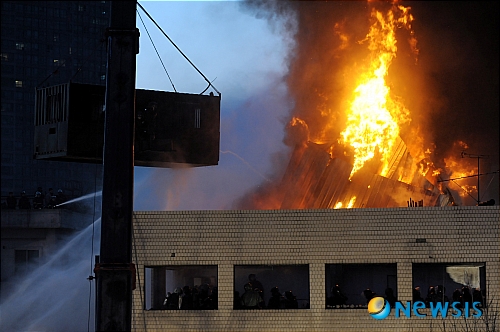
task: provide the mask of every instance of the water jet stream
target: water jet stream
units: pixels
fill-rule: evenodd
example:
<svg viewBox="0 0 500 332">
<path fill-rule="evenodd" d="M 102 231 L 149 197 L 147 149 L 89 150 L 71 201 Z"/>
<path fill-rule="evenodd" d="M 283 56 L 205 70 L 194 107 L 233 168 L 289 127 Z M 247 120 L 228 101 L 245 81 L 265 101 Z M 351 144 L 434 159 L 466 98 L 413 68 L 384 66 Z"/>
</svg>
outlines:
<svg viewBox="0 0 500 332">
<path fill-rule="evenodd" d="M 102 195 L 102 191 L 100 191 L 93 193 L 89 194 L 73 199 L 56 205 L 55 207 L 56 207 L 72 203 L 76 202 L 90 198 L 94 197 L 95 196 L 100 196 Z"/>
<path fill-rule="evenodd" d="M 4 331 L 88 331 L 89 326 L 88 321 L 94 322 L 95 284 L 87 279 L 92 270 L 91 254 L 99 255 L 100 239 L 100 217 L 95 222 L 73 236 L 58 250 L 49 256 L 44 256 L 47 260 L 26 276 L 18 277 L 13 288 L 5 292 L 2 288 L 2 298 L 0 304 L 0 325 Z M 94 324 L 91 323 L 89 331 L 94 331 Z M 89 295 L 92 306 L 89 313 Z"/>
<path fill-rule="evenodd" d="M 241 157 L 237 154 L 231 151 L 227 150 L 224 151 L 220 150 L 220 153 L 226 154 L 228 153 L 233 155 L 239 159 L 244 163 L 253 171 L 266 181 L 271 182 L 271 181 L 259 172 L 246 161 Z"/>
</svg>

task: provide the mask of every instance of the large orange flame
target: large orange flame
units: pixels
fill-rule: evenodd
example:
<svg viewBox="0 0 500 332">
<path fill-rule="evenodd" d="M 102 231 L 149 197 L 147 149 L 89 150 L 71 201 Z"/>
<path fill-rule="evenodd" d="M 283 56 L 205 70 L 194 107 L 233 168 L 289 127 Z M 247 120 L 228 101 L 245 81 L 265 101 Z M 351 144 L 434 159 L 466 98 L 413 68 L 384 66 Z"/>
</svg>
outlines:
<svg viewBox="0 0 500 332">
<path fill-rule="evenodd" d="M 397 52 L 396 28 L 402 26 L 410 30 L 413 18 L 409 13 L 409 8 L 401 6 L 393 6 L 385 15 L 373 8 L 371 16 L 374 20 L 366 37 L 362 42 L 369 41 L 368 48 L 370 52 L 369 64 L 364 74 L 359 77 L 357 87 L 353 93 L 353 98 L 347 113 L 347 126 L 342 132 L 340 142 L 352 148 L 354 160 L 350 178 L 370 160 L 374 158 L 378 152 L 381 163 L 379 174 L 385 176 L 388 171 L 388 163 L 394 142 L 398 138 L 400 131 L 400 125 L 409 121 L 409 112 L 399 100 L 391 97 L 390 89 L 386 83 L 389 68 Z"/>
<path fill-rule="evenodd" d="M 416 38 L 411 26 L 414 19 L 410 12 L 411 8 L 400 5 L 397 0 L 392 3 L 372 1 L 369 24 L 365 26 L 366 21 L 365 12 L 346 10 L 345 14 L 354 17 L 340 15 L 341 21 L 332 24 L 332 20 L 316 22 L 315 16 L 308 11 L 300 17 L 299 23 L 311 28 L 307 33 L 297 32 L 297 40 L 303 44 L 297 50 L 296 65 L 291 66 L 288 84 L 292 95 L 296 96 L 293 117 L 287 125 L 285 143 L 296 148 L 286 174 L 275 193 L 280 193 L 282 198 L 263 202 L 276 202 L 270 208 L 280 208 L 280 199 L 295 208 L 324 206 L 336 209 L 369 206 L 385 206 L 385 201 L 369 202 L 362 185 L 375 173 L 387 179 L 372 178 L 383 181 L 396 180 L 410 185 L 388 195 L 391 203 L 405 205 L 409 195 L 417 188 L 436 194 L 440 190 L 448 199 L 440 197 L 434 204 L 456 204 L 448 188 L 450 185 L 463 196 L 474 196 L 477 192 L 473 170 L 478 168 L 468 164 L 477 160 L 460 158 L 460 152 L 468 147 L 461 141 L 450 151 L 451 157 L 445 159 L 443 148 L 437 149 L 436 143 L 428 124 L 428 119 L 413 113 L 414 122 L 410 125 L 410 112 L 402 97 L 396 96 L 398 92 L 404 94 L 412 110 L 419 110 L 421 114 L 428 104 L 418 102 L 420 95 L 427 92 L 419 87 L 424 77 L 417 76 L 417 85 L 410 84 L 407 78 L 422 67 L 409 68 L 407 59 L 400 56 L 410 50 L 416 63 L 418 52 Z M 381 192 L 375 184 L 367 187 L 374 197 L 384 197 L 385 192 Z M 304 198 L 294 200 L 284 197 L 291 189 L 301 192 L 294 197 Z M 322 149 L 321 159 L 312 148 L 317 145 Z M 325 161 L 324 149 L 329 149 L 330 161 Z M 401 42 L 401 36 L 406 36 L 409 49 Z M 322 181 L 326 179 L 342 179 L 342 183 Z M 332 200 L 318 201 L 316 194 Z M 347 173 L 352 183 L 345 185 Z M 452 182 L 452 177 L 465 177 Z M 323 17 L 330 19 L 330 11 Z M 362 39 L 355 46 L 352 41 Z M 339 156 L 343 151 L 347 159 Z M 304 156 L 304 150 L 311 153 Z M 417 96 L 411 95 L 413 90 Z"/>
</svg>

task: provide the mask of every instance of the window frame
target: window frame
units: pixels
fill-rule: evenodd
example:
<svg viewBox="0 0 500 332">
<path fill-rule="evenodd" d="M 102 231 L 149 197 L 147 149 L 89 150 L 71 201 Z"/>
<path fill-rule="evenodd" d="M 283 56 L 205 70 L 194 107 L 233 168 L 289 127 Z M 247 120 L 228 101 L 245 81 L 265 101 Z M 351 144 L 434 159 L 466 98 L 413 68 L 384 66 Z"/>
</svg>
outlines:
<svg viewBox="0 0 500 332">
<path fill-rule="evenodd" d="M 376 296 L 386 297 L 386 288 L 392 288 L 396 302 L 398 299 L 397 276 L 397 263 L 331 263 L 325 265 L 325 309 L 366 309 L 368 300 L 363 296 L 364 291 L 368 289 L 375 292 Z M 347 297 L 344 304 L 335 303 L 332 298 L 333 289 L 337 284 L 340 289 L 340 292 Z M 354 284 L 361 283 L 358 285 Z"/>
<path fill-rule="evenodd" d="M 144 266 L 144 310 L 181 310 L 185 311 L 192 310 L 218 310 L 218 265 L 163 265 L 161 266 Z M 192 308 L 186 309 L 168 307 L 165 303 L 167 293 L 175 293 L 175 289 L 182 289 L 188 285 L 192 291 L 196 287 L 199 293 L 206 291 L 208 292 L 212 302 L 205 301 L 206 307 L 196 306 Z M 200 282 L 199 286 L 196 282 Z"/>
<path fill-rule="evenodd" d="M 285 308 L 285 302 L 282 302 L 280 309 L 272 309 L 268 308 L 272 288 L 277 287 L 284 301 L 285 292 L 292 291 L 292 295 L 296 297 L 298 310 L 310 309 L 311 294 L 310 279 L 310 264 L 285 264 L 267 265 L 263 264 L 255 265 L 239 264 L 233 266 L 234 275 L 233 282 L 233 289 L 234 293 L 233 302 L 233 310 L 252 310 L 241 306 L 241 297 L 245 291 L 244 287 L 249 281 L 249 274 L 255 274 L 258 281 L 262 283 L 264 296 L 263 299 L 264 305 L 256 309 L 275 310 L 295 310 L 292 308 Z M 293 278 L 294 275 L 299 278 Z M 292 301 L 286 303 L 292 303 Z"/>
</svg>

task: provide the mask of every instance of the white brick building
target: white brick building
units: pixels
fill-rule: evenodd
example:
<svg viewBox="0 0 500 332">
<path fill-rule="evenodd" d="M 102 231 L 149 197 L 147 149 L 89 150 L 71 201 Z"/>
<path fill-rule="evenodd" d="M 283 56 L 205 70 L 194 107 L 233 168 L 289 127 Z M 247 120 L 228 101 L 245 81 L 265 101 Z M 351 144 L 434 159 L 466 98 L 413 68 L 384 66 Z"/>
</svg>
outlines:
<svg viewBox="0 0 500 332">
<path fill-rule="evenodd" d="M 135 212 L 133 254 L 139 276 L 133 295 L 133 330 L 138 331 L 409 331 L 452 330 L 456 327 L 461 331 L 487 331 L 485 323 L 499 325 L 500 267 L 500 206 L 462 207 L 440 207 L 318 210 L 208 211 Z M 443 278 L 442 284 L 455 287 L 455 283 L 445 271 L 446 266 L 472 267 L 478 271 L 477 280 L 488 304 L 488 322 L 484 311 L 482 318 L 469 318 L 465 327 L 465 320 L 449 316 L 445 319 L 431 317 L 427 308 L 428 317 L 396 318 L 393 312 L 385 320 L 374 320 L 365 309 L 353 308 L 330 309 L 325 305 L 331 284 L 340 280 L 345 285 L 351 285 L 345 291 L 354 307 L 364 302 L 357 297 L 367 286 L 381 295 L 387 286 L 394 288 L 398 301 L 412 301 L 413 288 L 418 284 L 425 298 L 427 286 L 436 284 L 435 280 Z M 244 278 L 252 268 L 264 285 L 265 297 L 269 297 L 270 287 L 277 285 L 282 291 L 293 285 L 295 294 L 303 300 L 299 309 L 234 310 L 234 291 L 240 291 Z M 163 310 L 157 303 L 166 294 L 152 294 L 157 290 L 173 292 L 174 281 L 192 285 L 203 281 L 206 274 L 206 282 L 218 287 L 217 310 Z M 451 300 L 453 289 L 447 289 L 446 294 Z M 198 268 L 191 277 L 185 276 Z"/>
</svg>

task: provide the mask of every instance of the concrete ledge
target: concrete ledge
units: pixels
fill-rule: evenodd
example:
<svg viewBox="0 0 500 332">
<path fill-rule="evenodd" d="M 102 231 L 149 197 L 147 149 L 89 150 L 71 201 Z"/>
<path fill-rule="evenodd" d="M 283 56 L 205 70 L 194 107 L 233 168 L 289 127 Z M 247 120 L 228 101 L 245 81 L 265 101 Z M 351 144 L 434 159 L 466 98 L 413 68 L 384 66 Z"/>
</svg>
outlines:
<svg viewBox="0 0 500 332">
<path fill-rule="evenodd" d="M 1 228 L 64 228 L 78 230 L 82 229 L 86 226 L 91 224 L 92 220 L 92 215 L 78 213 L 70 210 L 60 209 L 48 209 L 32 210 L 1 210 Z"/>
</svg>

